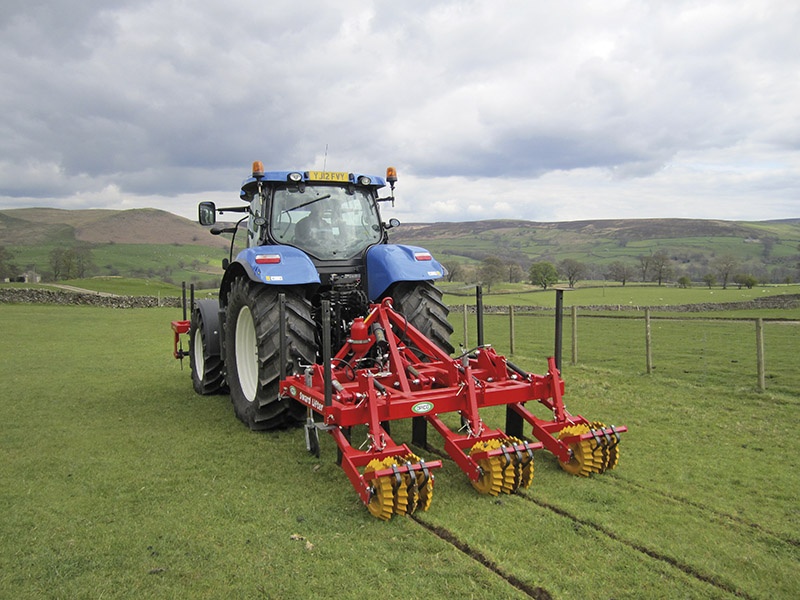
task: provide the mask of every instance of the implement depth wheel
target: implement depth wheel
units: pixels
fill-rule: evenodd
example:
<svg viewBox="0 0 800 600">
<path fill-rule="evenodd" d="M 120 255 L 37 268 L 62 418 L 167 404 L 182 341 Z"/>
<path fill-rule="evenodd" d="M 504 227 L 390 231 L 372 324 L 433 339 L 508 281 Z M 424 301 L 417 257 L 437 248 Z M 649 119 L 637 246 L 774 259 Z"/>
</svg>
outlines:
<svg viewBox="0 0 800 600">
<path fill-rule="evenodd" d="M 208 395 L 226 391 L 222 360 L 220 356 L 218 315 L 219 305 L 216 300 L 199 300 L 196 307 L 192 311 L 189 335 L 190 358 L 193 387 L 198 394 Z M 208 323 L 200 307 L 201 303 L 206 309 L 205 315 L 211 315 Z"/>
<path fill-rule="evenodd" d="M 603 461 L 602 472 L 609 469 L 613 469 L 617 466 L 619 459 L 619 450 L 617 441 L 612 438 L 611 445 L 605 437 L 601 435 L 600 440 L 601 447 L 598 451 L 602 453 Z M 590 422 L 590 428 L 594 430 L 604 430 L 606 427 L 604 423 L 600 422 Z"/>
<path fill-rule="evenodd" d="M 598 448 L 594 451 L 595 445 L 592 440 L 582 440 L 582 441 L 570 443 L 568 448 L 573 452 L 569 462 L 559 462 L 562 469 L 568 473 L 586 477 L 593 473 L 601 473 L 604 469 L 604 461 L 602 449 Z M 559 440 L 589 432 L 589 426 L 582 424 L 566 427 L 558 435 Z"/>
<path fill-rule="evenodd" d="M 395 502 L 391 479 L 385 476 L 376 478 L 371 480 L 371 484 L 373 488 L 373 493 L 367 506 L 369 511 L 373 516 L 382 520 L 386 520 L 390 519 L 393 513 Z M 374 458 L 366 467 L 365 472 L 371 472 L 380 470 L 386 468 L 385 462 Z"/>
<path fill-rule="evenodd" d="M 479 493 L 496 496 L 501 493 L 511 493 L 515 490 L 517 485 L 513 461 L 509 462 L 504 456 L 500 455 L 479 460 L 478 464 L 482 471 L 480 478 L 470 482 Z M 503 445 L 503 441 L 499 439 L 494 439 L 487 441 L 478 442 L 470 449 L 470 455 L 499 448 Z"/>
<path fill-rule="evenodd" d="M 396 495 L 395 510 L 396 514 L 412 514 L 418 510 L 427 511 L 431 503 L 433 494 L 433 475 L 419 470 L 412 472 L 401 473 L 401 483 L 394 486 Z M 392 463 L 403 465 L 410 465 L 417 464 L 422 460 L 417 455 L 410 453 L 406 455 L 388 460 L 390 469 Z"/>
<path fill-rule="evenodd" d="M 313 364 L 315 360 L 315 325 L 312 319 L 310 304 L 299 291 L 289 287 L 277 287 L 259 284 L 240 278 L 233 281 L 226 309 L 225 339 L 227 375 L 233 405 L 237 417 L 253 430 L 266 430 L 305 422 L 306 408 L 296 400 L 278 398 L 280 371 L 279 354 L 280 348 L 279 292 L 286 296 L 286 375 L 303 372 L 301 365 Z"/>
</svg>

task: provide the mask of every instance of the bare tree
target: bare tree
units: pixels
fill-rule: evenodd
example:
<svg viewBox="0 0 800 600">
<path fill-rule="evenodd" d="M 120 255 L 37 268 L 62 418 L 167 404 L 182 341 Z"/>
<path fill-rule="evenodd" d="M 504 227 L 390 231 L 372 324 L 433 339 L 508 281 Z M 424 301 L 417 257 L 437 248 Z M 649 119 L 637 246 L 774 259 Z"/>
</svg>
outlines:
<svg viewBox="0 0 800 600">
<path fill-rule="evenodd" d="M 73 259 L 74 275 L 78 278 L 85 278 L 95 267 L 92 257 L 91 252 L 88 248 L 83 247 L 79 248 L 74 248 L 69 251 L 72 255 Z"/>
<path fill-rule="evenodd" d="M 511 283 L 517 283 L 523 280 L 525 275 L 523 268 L 518 264 L 514 263 L 508 266 L 508 281 Z"/>
<path fill-rule="evenodd" d="M 0 280 L 17 276 L 18 267 L 10 262 L 14 257 L 14 254 L 3 246 L 0 246 Z"/>
<path fill-rule="evenodd" d="M 464 271 L 462 264 L 456 261 L 447 261 L 442 264 L 446 270 L 446 278 L 448 282 L 456 281 L 460 281 L 463 279 Z"/>
<path fill-rule="evenodd" d="M 57 247 L 50 251 L 49 256 L 50 267 L 51 267 L 53 274 L 53 279 L 58 280 L 68 275 L 64 275 L 64 263 L 63 259 L 66 252 L 65 248 Z"/>
<path fill-rule="evenodd" d="M 673 275 L 673 271 L 670 259 L 665 250 L 658 250 L 650 259 L 650 264 L 654 279 L 657 281 L 659 286 L 661 286 L 664 280 L 670 279 Z"/>
<path fill-rule="evenodd" d="M 639 268 L 641 275 L 641 281 L 644 282 L 648 280 L 647 277 L 651 264 L 651 259 L 652 257 L 648 255 L 640 254 L 638 258 L 639 260 Z"/>
<path fill-rule="evenodd" d="M 491 286 L 495 283 L 502 281 L 505 273 L 505 263 L 499 258 L 495 256 L 490 256 L 485 258 L 484 258 L 481 264 L 479 276 L 481 283 L 487 286 L 487 291 L 491 291 Z"/>
<path fill-rule="evenodd" d="M 568 258 L 560 261 L 558 270 L 560 274 L 568 280 L 570 287 L 574 287 L 577 282 L 584 277 L 587 271 L 587 268 L 585 264 L 580 262 L 575 259 Z"/>
<path fill-rule="evenodd" d="M 738 267 L 738 261 L 732 254 L 725 254 L 718 257 L 712 261 L 712 266 L 715 270 L 718 276 L 722 281 L 723 289 L 727 289 L 727 284 L 733 273 Z"/>
<path fill-rule="evenodd" d="M 630 265 L 619 261 L 615 261 L 610 264 L 608 268 L 608 274 L 613 280 L 621 282 L 624 287 L 627 281 L 633 277 L 635 273 L 635 269 Z"/>
</svg>

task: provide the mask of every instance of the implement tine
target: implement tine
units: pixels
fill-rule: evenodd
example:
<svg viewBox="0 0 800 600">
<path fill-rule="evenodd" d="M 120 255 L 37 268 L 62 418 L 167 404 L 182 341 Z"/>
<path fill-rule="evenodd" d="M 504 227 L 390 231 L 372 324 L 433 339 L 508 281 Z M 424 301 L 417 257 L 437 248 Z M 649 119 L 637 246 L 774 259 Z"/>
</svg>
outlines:
<svg viewBox="0 0 800 600">
<path fill-rule="evenodd" d="M 396 463 L 392 463 L 392 469 L 398 486 L 402 485 L 402 479 Z"/>
<path fill-rule="evenodd" d="M 512 444 L 512 448 L 515 452 L 518 460 L 521 465 L 523 458 L 520 450 L 517 444 Z"/>
<path fill-rule="evenodd" d="M 404 466 L 408 467 L 408 475 L 409 473 L 411 484 L 410 482 L 409 488 L 411 488 L 411 486 L 416 484 L 416 475 L 412 467 L 412 463 L 408 461 L 407 461 Z"/>
<path fill-rule="evenodd" d="M 512 462 L 510 455 L 508 451 L 508 447 L 506 445 L 502 445 L 501 448 L 504 457 L 506 461 L 506 463 L 503 467 L 503 472 L 505 472 Z"/>
<path fill-rule="evenodd" d="M 597 432 L 601 430 L 592 429 L 590 430 L 594 439 L 596 443 L 595 447 L 592 450 L 592 454 L 594 455 L 598 449 L 600 449 L 603 440 Z"/>
<path fill-rule="evenodd" d="M 616 439 L 610 447 L 612 449 L 616 447 L 619 444 L 620 440 L 620 436 L 616 429 L 614 425 L 611 425 L 610 428 L 612 431 Z"/>
<path fill-rule="evenodd" d="M 418 464 L 422 466 L 421 467 L 423 472 L 423 476 L 421 480 L 418 484 L 420 489 L 424 487 L 427 483 L 429 478 L 430 478 L 430 474 L 424 460 L 421 458 Z"/>
</svg>

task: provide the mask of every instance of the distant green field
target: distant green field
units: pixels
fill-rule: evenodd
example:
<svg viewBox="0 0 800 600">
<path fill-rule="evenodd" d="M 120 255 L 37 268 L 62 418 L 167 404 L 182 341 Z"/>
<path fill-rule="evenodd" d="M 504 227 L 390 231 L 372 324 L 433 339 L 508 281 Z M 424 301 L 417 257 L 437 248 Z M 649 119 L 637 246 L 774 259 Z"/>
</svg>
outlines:
<svg viewBox="0 0 800 600">
<path fill-rule="evenodd" d="M 720 287 L 709 288 L 697 286 L 684 289 L 673 286 L 640 285 L 629 285 L 623 286 L 617 284 L 595 287 L 580 287 L 564 292 L 564 305 L 606 305 L 661 306 L 687 304 L 747 301 L 773 295 L 800 294 L 800 284 L 782 285 L 738 289 L 735 285 L 724 290 Z M 530 291 L 525 293 L 499 294 L 484 294 L 483 300 L 486 305 L 554 306 L 556 294 L 553 289 L 539 290 L 527 285 Z M 445 293 L 444 299 L 447 304 L 474 304 L 474 287 L 459 290 L 459 295 Z"/>
<path fill-rule="evenodd" d="M 600 476 L 578 478 L 565 475 L 551 455 L 537 451 L 535 477 L 530 490 L 498 497 L 479 496 L 450 459 L 438 472 L 431 510 L 383 523 L 371 518 L 335 461 L 335 445 L 323 435 L 321 460 L 305 452 L 302 430 L 255 435 L 235 420 L 227 396 L 200 397 L 193 393 L 187 369 L 170 357 L 170 309 L 118 309 L 0 304 L 1 358 L 5 374 L 0 404 L 0 512 L 0 596 L 11 598 L 366 598 L 597 598 L 794 599 L 800 586 L 799 481 L 794 463 L 800 444 L 792 429 L 800 416 L 800 372 L 797 368 L 797 324 L 766 324 L 767 393 L 756 391 L 752 323 L 654 322 L 654 374 L 644 374 L 642 320 L 579 318 L 579 365 L 563 364 L 567 405 L 574 414 L 630 427 L 622 442 L 619 468 Z M 539 373 L 553 348 L 552 317 L 520 317 L 514 362 Z M 503 352 L 508 352 L 508 317 L 486 316 L 487 339 Z M 504 411 L 495 408 L 482 414 L 490 427 L 503 427 Z M 391 432 L 398 441 L 410 440 L 410 423 L 395 422 Z M 414 448 L 424 458 L 439 458 L 442 443 L 431 430 L 429 440 L 439 453 Z M 453 314 L 454 342 L 460 341 L 461 315 Z M 352 433 L 356 445 L 365 437 L 363 426 Z"/>
<path fill-rule="evenodd" d="M 764 253 L 763 245 L 755 241 L 750 243 L 738 237 L 649 238 L 645 240 L 629 241 L 622 244 L 614 240 L 598 239 L 592 236 L 555 231 L 547 233 L 514 230 L 501 233 L 489 232 L 470 237 L 414 239 L 414 244 L 424 247 L 443 260 L 456 260 L 474 262 L 479 255 L 519 256 L 532 260 L 549 260 L 553 263 L 570 257 L 586 263 L 607 264 L 618 259 L 636 265 L 639 255 L 649 255 L 659 250 L 697 261 L 729 253 L 742 263 L 750 261 L 761 263 Z M 781 239 L 771 247 L 770 256 L 780 258 L 795 256 L 798 252 L 797 246 L 799 241 L 795 232 L 786 231 L 787 238 Z"/>
<path fill-rule="evenodd" d="M 89 275 L 120 275 L 128 277 L 170 279 L 175 282 L 198 280 L 204 281 L 222 277 L 221 260 L 227 256 L 226 251 L 202 246 L 166 244 L 99 244 L 91 247 L 92 258 L 96 268 Z M 57 246 L 51 245 L 44 246 L 16 246 L 7 248 L 14 253 L 13 263 L 23 267 L 33 264 L 39 273 L 50 272 L 50 252 Z"/>
<path fill-rule="evenodd" d="M 158 280 L 116 277 L 94 277 L 90 278 L 58 281 L 59 284 L 69 285 L 94 291 L 110 293 L 118 295 L 139 296 L 181 296 L 181 286 L 166 283 Z"/>
</svg>

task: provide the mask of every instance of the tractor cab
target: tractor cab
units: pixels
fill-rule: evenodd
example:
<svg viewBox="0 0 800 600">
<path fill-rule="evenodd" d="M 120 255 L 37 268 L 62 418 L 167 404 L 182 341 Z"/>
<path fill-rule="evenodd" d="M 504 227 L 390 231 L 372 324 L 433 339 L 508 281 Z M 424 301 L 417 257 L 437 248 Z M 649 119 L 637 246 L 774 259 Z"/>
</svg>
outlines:
<svg viewBox="0 0 800 600">
<path fill-rule="evenodd" d="M 371 246 L 388 243 L 387 230 L 398 225 L 399 221 L 391 218 L 387 224 L 381 221 L 378 202 L 394 201 L 394 185 L 397 179 L 395 168 L 388 168 L 386 178 L 349 173 L 321 171 L 264 171 L 262 163 L 257 160 L 253 165 L 253 175 L 242 183 L 240 197 L 248 205 L 229 208 L 216 208 L 212 202 L 201 202 L 199 214 L 201 224 L 212 225 L 216 220 L 216 212 L 244 212 L 248 214 L 238 222 L 247 221 L 247 247 L 290 246 L 302 251 L 314 264 L 320 275 L 349 273 L 363 275 L 365 253 Z M 377 192 L 389 183 L 392 195 L 381 198 Z M 213 228 L 211 233 L 236 232 L 239 224 L 235 228 Z"/>
<path fill-rule="evenodd" d="M 308 184 L 304 185 L 279 185 L 271 189 L 268 226 L 261 233 L 263 243 L 270 243 L 269 237 L 276 243 L 294 246 L 320 261 L 349 260 L 361 255 L 370 246 L 382 241 L 383 231 L 376 203 L 374 190 L 369 187 L 331 184 Z"/>
</svg>

